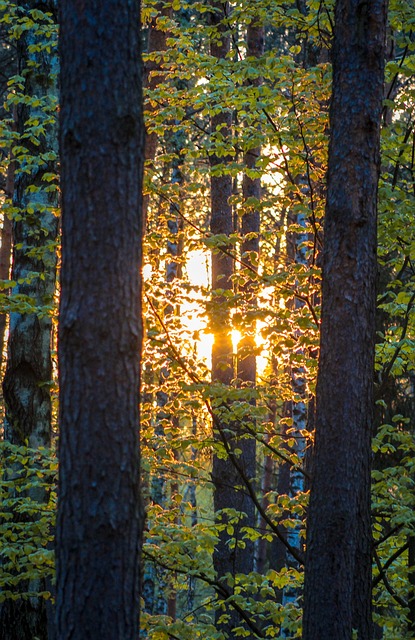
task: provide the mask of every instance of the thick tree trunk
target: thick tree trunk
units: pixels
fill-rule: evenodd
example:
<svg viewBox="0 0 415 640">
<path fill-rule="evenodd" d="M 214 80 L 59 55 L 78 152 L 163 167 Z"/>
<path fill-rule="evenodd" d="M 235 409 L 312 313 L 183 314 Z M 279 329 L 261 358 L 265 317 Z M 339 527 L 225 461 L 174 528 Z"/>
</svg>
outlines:
<svg viewBox="0 0 415 640">
<path fill-rule="evenodd" d="M 387 0 L 336 0 L 333 53 L 333 91 L 330 115 L 331 136 L 329 149 L 327 198 L 324 239 L 321 349 L 317 389 L 316 428 L 314 471 L 309 507 L 305 582 L 303 640 L 320 640 L 324 638 L 351 640 L 353 627 L 357 629 L 359 639 L 368 640 L 372 637 L 371 608 L 370 462 L 373 413 L 373 382 L 375 327 L 376 229 L 377 188 L 379 168 L 379 137 L 383 87 L 386 10 Z"/>
<path fill-rule="evenodd" d="M 62 224 L 62 286 L 59 333 L 60 391 L 60 466 L 57 532 L 57 627 L 59 640 L 115 640 L 137 640 L 139 623 L 139 565 L 143 518 L 139 485 L 138 410 L 142 327 L 141 314 L 141 248 L 142 226 L 141 192 L 144 149 L 144 132 L 142 116 L 142 74 L 140 62 L 140 4 L 138 0 L 91 0 L 86 4 L 77 0 L 67 0 L 60 5 L 61 99 Z"/>
<path fill-rule="evenodd" d="M 13 311 L 10 315 L 7 362 L 3 386 L 5 406 L 4 438 L 14 444 L 21 446 L 28 445 L 33 448 L 51 446 L 51 405 L 50 384 L 52 377 L 51 346 L 51 319 L 46 310 L 52 303 L 55 290 L 56 270 L 55 244 L 58 231 L 58 220 L 56 213 L 58 202 L 57 192 L 47 190 L 50 183 L 44 174 L 56 172 L 57 136 L 55 113 L 57 98 L 57 54 L 50 42 L 50 36 L 42 35 L 42 29 L 53 31 L 48 17 L 42 17 L 41 12 L 55 13 L 55 1 L 30 0 L 22 4 L 21 11 L 25 17 L 30 18 L 30 12 L 37 10 L 36 24 L 22 33 L 17 43 L 18 73 L 25 78 L 23 93 L 25 98 L 16 107 L 16 130 L 20 137 L 18 144 L 26 148 L 27 152 L 17 154 L 8 176 L 9 188 L 13 190 L 13 204 L 18 211 L 12 222 L 13 249 L 12 278 L 15 282 L 10 299 Z M 17 598 L 3 601 L 0 610 L 0 639 L 5 640 L 31 640 L 35 637 L 44 640 L 48 637 L 46 600 L 39 598 Z M 16 593 L 46 591 L 46 584 L 40 580 L 23 580 L 10 588 Z M 8 272 L 10 250 L 8 234 L 8 221 L 5 221 L 1 259 L 3 269 Z M 40 503 L 47 501 L 47 491 L 35 486 L 30 492 L 30 498 Z M 41 154 L 49 158 L 43 165 L 39 162 L 30 163 L 30 158 L 38 158 Z M 32 130 L 29 138 L 28 131 L 36 120 L 44 130 Z M 13 518 L 20 521 L 24 516 L 16 513 Z M 0 330 L 4 333 L 4 316 Z M 22 312 L 20 308 L 26 306 L 28 312 Z"/>
</svg>

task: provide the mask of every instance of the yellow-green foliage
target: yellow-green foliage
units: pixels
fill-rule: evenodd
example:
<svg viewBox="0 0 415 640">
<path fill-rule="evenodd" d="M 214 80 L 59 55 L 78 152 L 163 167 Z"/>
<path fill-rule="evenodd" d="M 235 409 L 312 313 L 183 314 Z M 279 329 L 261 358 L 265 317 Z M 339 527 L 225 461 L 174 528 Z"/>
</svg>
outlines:
<svg viewBox="0 0 415 640">
<path fill-rule="evenodd" d="M 56 486 L 57 460 L 54 452 L 44 449 L 31 449 L 25 446 L 18 447 L 2 441 L 0 448 L 0 601 L 9 598 L 39 596 L 47 599 L 51 597 L 50 591 L 39 591 L 39 580 L 47 578 L 51 582 L 54 571 L 54 560 L 53 543 L 56 500 Z M 14 589 L 17 584 L 21 589 Z"/>
</svg>

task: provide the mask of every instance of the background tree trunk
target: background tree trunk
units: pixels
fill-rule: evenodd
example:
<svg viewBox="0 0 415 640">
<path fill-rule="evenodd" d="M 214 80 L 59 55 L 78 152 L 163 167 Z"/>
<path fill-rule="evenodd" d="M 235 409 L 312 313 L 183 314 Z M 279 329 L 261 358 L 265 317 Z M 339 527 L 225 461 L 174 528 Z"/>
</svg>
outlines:
<svg viewBox="0 0 415 640">
<path fill-rule="evenodd" d="M 229 388 L 234 377 L 233 353 L 228 298 L 222 292 L 232 291 L 233 287 L 232 277 L 234 266 L 233 258 L 229 253 L 229 248 L 225 245 L 212 252 L 212 314 L 211 319 L 214 342 L 212 349 L 212 381 Z M 238 546 L 244 521 L 241 517 L 238 523 L 233 525 L 233 533 L 229 533 L 226 526 L 219 532 L 219 539 L 214 552 L 213 560 L 217 578 L 231 595 L 233 591 L 233 578 L 236 573 L 245 573 L 251 563 L 244 549 Z M 229 236 L 233 231 L 233 213 L 230 201 L 233 189 L 232 177 L 217 169 L 220 164 L 226 165 L 228 158 L 212 155 L 210 160 L 212 169 L 211 186 L 211 233 Z M 244 490 L 240 488 L 241 478 L 229 455 L 219 455 L 215 453 L 213 457 L 212 479 L 214 484 L 214 510 L 216 514 L 224 509 L 232 509 L 245 512 L 245 503 Z M 212 4 L 216 10 L 211 17 L 211 24 L 217 29 L 211 41 L 210 50 L 212 57 L 219 60 L 225 59 L 230 50 L 230 35 L 226 20 L 229 9 L 228 3 L 219 1 Z M 226 411 L 215 420 L 214 428 L 216 440 L 231 452 L 236 446 L 237 437 L 230 413 Z M 232 110 L 223 109 L 211 118 L 211 130 L 213 137 L 218 130 L 226 143 L 231 135 L 232 123 Z M 239 614 L 230 606 L 226 607 L 228 619 L 218 624 L 224 611 L 216 610 L 216 623 L 227 638 L 233 638 L 232 630 L 239 622 Z M 229 520 L 225 515 L 219 517 L 219 522 L 224 524 Z M 242 455 L 239 462 L 244 465 L 245 461 Z"/>
<path fill-rule="evenodd" d="M 359 640 L 369 640 L 372 636 L 371 611 L 371 536 L 370 503 L 371 440 L 373 416 L 373 377 L 374 373 L 377 187 L 379 170 L 379 139 L 383 86 L 387 1 L 336 0 L 333 57 L 333 89 L 330 116 L 331 135 L 329 149 L 327 197 L 324 236 L 321 346 L 317 387 L 316 434 L 308 523 L 303 636 L 304 640 L 320 640 L 324 638 L 351 640 L 353 627 L 357 629 Z"/>
<path fill-rule="evenodd" d="M 139 562 L 143 519 L 139 485 L 138 410 L 142 327 L 141 314 L 141 253 L 142 221 L 141 196 L 144 147 L 144 132 L 142 116 L 142 74 L 140 60 L 140 3 L 135 0 L 91 0 L 87 6 L 75 0 L 68 0 L 60 6 L 61 100 L 62 223 L 62 286 L 59 335 L 60 376 L 60 466 L 57 532 L 57 626 L 59 639 L 137 640 L 139 624 Z"/>
<path fill-rule="evenodd" d="M 242 333 L 241 339 L 238 345 L 237 362 L 237 374 L 238 382 L 248 390 L 256 387 L 256 335 L 257 285 L 253 271 L 257 270 L 260 247 L 259 246 L 261 186 L 261 179 L 252 177 L 244 172 L 242 186 L 243 202 L 256 201 L 256 204 L 248 204 L 248 209 L 243 213 L 240 228 L 240 232 L 242 236 L 241 249 L 242 262 L 251 268 L 241 267 L 246 279 L 242 287 L 245 294 L 246 306 L 242 313 L 241 325 Z M 252 430 L 256 427 L 248 413 L 246 420 L 251 426 L 244 439 L 239 443 L 245 464 L 244 470 L 247 476 L 252 482 L 256 475 L 256 440 Z M 254 22 L 248 25 L 246 39 L 246 56 L 260 59 L 264 53 L 265 31 L 263 26 Z M 244 164 L 248 172 L 255 169 L 261 154 L 261 148 L 257 146 L 247 150 L 244 156 Z M 245 498 L 244 512 L 246 513 L 245 526 L 254 528 L 256 515 L 253 501 L 249 498 Z M 247 557 L 245 565 L 246 572 L 253 571 L 255 566 L 255 546 L 253 542 L 246 540 L 245 553 Z M 253 86 L 260 87 L 263 78 L 258 77 L 250 81 Z M 256 255 L 256 259 L 252 259 L 252 252 Z M 255 405 L 255 401 L 251 401 L 251 405 Z"/>
<path fill-rule="evenodd" d="M 12 290 L 10 300 L 11 309 L 9 329 L 7 362 L 3 385 L 5 408 L 4 439 L 18 446 L 47 447 L 51 445 L 51 421 L 52 407 L 50 390 L 52 377 L 51 342 L 52 319 L 49 312 L 55 291 L 56 269 L 55 245 L 58 232 L 58 191 L 49 190 L 51 183 L 47 176 L 56 173 L 57 147 L 57 131 L 55 117 L 57 98 L 57 76 L 58 70 L 57 51 L 53 49 L 53 27 L 44 12 L 56 13 L 56 0 L 30 0 L 21 5 L 21 17 L 31 23 L 33 10 L 39 11 L 29 29 L 24 29 L 17 43 L 17 56 L 18 72 L 24 79 L 23 98 L 16 106 L 16 127 L 20 151 L 10 165 L 7 186 L 12 190 L 13 205 L 18 211 L 11 222 L 13 241 L 13 257 L 11 278 L 16 284 Z M 0 610 L 0 639 L 5 640 L 31 640 L 35 637 L 44 640 L 48 637 L 46 601 L 42 598 L 17 598 L 3 601 Z M 31 581 L 21 580 L 11 589 L 16 593 L 47 590 L 44 583 L 36 579 Z M 8 271 L 8 257 L 10 253 L 9 221 L 5 218 L 2 239 L 2 268 Z M 31 489 L 29 498 L 43 505 L 47 500 L 47 491 L 37 486 Z M 15 512 L 14 519 L 20 521 L 27 516 Z M 35 160 L 41 154 L 48 158 L 45 163 Z M 5 324 L 3 315 L 0 329 L 4 333 Z M 44 129 L 35 128 L 35 121 Z"/>
<path fill-rule="evenodd" d="M 1 233 L 0 260 L 0 280 L 8 280 L 10 277 L 12 250 L 12 221 L 4 212 Z M 14 176 L 15 168 L 12 154 L 10 154 L 10 159 L 7 171 L 5 189 L 5 194 L 6 198 L 13 199 L 14 185 Z M 7 313 L 0 313 L 0 347 L 1 351 L 0 358 L 0 364 L 3 365 L 3 356 L 5 345 L 7 318 Z"/>
</svg>

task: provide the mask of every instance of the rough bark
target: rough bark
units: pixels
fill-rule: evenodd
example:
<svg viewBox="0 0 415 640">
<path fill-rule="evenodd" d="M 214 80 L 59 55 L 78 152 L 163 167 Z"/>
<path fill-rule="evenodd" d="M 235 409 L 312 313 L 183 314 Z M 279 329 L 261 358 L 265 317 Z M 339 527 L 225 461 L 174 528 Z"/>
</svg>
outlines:
<svg viewBox="0 0 415 640">
<path fill-rule="evenodd" d="M 379 165 L 379 138 L 383 85 L 387 0 L 336 0 L 333 52 L 333 90 L 330 114 L 330 136 L 326 211 L 324 237 L 321 344 L 316 403 L 316 436 L 308 523 L 303 635 L 304 640 L 331 638 L 350 640 L 354 626 L 360 640 L 372 638 L 371 603 L 370 470 L 373 411 L 373 387 L 375 323 L 376 235 L 376 208 Z"/>
<path fill-rule="evenodd" d="M 11 278 L 16 282 L 10 298 L 13 311 L 10 315 L 7 362 L 3 385 L 5 408 L 4 438 L 15 445 L 28 445 L 34 448 L 51 446 L 51 403 L 50 384 L 52 377 L 51 344 L 51 319 L 44 309 L 52 304 L 55 289 L 56 271 L 55 243 L 58 231 L 58 219 L 56 215 L 58 200 L 56 191 L 49 192 L 45 189 L 50 183 L 44 179 L 45 173 L 56 173 L 57 133 L 54 117 L 57 98 L 57 53 L 44 48 L 50 40 L 37 30 L 39 25 L 49 24 L 49 19 L 37 16 L 34 27 L 23 32 L 17 43 L 18 73 L 25 78 L 23 92 L 26 99 L 17 105 L 15 117 L 17 133 L 21 136 L 17 143 L 27 149 L 23 158 L 18 155 L 10 169 L 7 186 L 12 191 L 13 205 L 19 212 L 12 220 L 13 256 Z M 48 611 L 45 599 L 17 597 L 18 593 L 48 590 L 44 580 L 30 580 L 22 580 L 11 588 L 17 598 L 4 600 L 0 609 L 0 639 L 5 640 L 31 640 L 35 637 L 44 640 L 48 637 Z M 29 0 L 20 6 L 22 17 L 29 17 L 32 10 L 55 13 L 55 1 Z M 6 224 L 3 230 L 2 268 L 8 272 L 9 250 Z M 47 491 L 34 486 L 29 497 L 42 504 L 47 500 Z M 28 131 L 30 120 L 44 124 L 44 133 L 33 133 L 29 139 Z M 19 310 L 20 296 L 33 308 L 24 313 Z M 38 158 L 42 153 L 49 158 L 44 164 L 37 162 L 30 163 L 30 158 Z M 17 513 L 13 518 L 18 521 L 25 517 Z M 5 332 L 3 316 L 1 331 Z"/>
<path fill-rule="evenodd" d="M 59 640 L 116 640 L 134 640 L 138 637 L 139 613 L 140 552 L 143 520 L 139 485 L 138 410 L 142 329 L 141 312 L 141 247 L 142 225 L 141 191 L 144 150 L 144 131 L 142 115 L 142 73 L 140 59 L 140 2 L 136 0 L 91 0 L 86 4 L 77 0 L 68 0 L 60 5 L 61 103 L 60 138 L 62 173 L 62 259 L 59 337 L 60 423 L 60 464 L 56 562 L 57 576 L 57 627 Z"/>
</svg>

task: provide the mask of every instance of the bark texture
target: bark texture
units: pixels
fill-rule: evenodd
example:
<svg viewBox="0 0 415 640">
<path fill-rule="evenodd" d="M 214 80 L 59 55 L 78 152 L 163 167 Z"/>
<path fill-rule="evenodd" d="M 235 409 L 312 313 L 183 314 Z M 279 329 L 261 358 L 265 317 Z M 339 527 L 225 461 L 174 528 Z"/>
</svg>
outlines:
<svg viewBox="0 0 415 640">
<path fill-rule="evenodd" d="M 138 412 L 140 357 L 142 333 L 141 308 L 141 250 L 142 218 L 141 197 L 144 139 L 142 112 L 142 72 L 140 58 L 140 2 L 136 0 L 68 0 L 60 4 L 61 104 L 60 142 L 62 170 L 62 286 L 59 333 L 60 391 L 60 466 L 57 532 L 57 627 L 59 640 L 135 640 L 139 635 L 139 563 L 143 520 L 139 484 Z"/>
<path fill-rule="evenodd" d="M 50 158 L 45 164 L 33 163 L 31 171 L 27 171 L 27 158 L 15 159 L 13 205 L 18 208 L 21 215 L 15 218 L 12 225 L 13 245 L 12 279 L 17 283 L 12 292 L 12 304 L 21 296 L 27 296 L 35 307 L 35 311 L 27 313 L 11 312 L 10 319 L 7 365 L 3 386 L 6 409 L 5 436 L 12 443 L 21 445 L 28 441 L 29 447 L 48 446 L 50 442 L 51 418 L 51 402 L 49 386 L 52 376 L 50 345 L 51 331 L 51 318 L 43 313 L 43 306 L 51 304 L 55 290 L 56 260 L 54 243 L 58 233 L 58 220 L 55 214 L 58 203 L 56 192 L 45 192 L 44 174 L 56 171 L 57 135 L 56 127 L 52 118 L 57 102 L 57 55 L 43 50 L 32 54 L 29 50 L 31 45 L 45 45 L 38 34 L 29 30 L 24 32 L 17 44 L 19 74 L 25 74 L 24 94 L 30 98 L 38 97 L 40 105 L 33 106 L 30 100 L 25 104 L 18 104 L 16 112 L 16 127 L 19 134 L 27 136 L 27 122 L 31 117 L 45 124 L 45 133 L 38 135 L 39 146 L 23 136 L 22 143 L 30 155 L 50 154 Z M 31 0 L 23 6 L 26 15 L 32 10 L 55 12 L 55 2 L 51 0 L 47 3 Z M 29 72 L 28 64 L 32 65 Z"/>
<path fill-rule="evenodd" d="M 324 638 L 352 640 L 352 628 L 357 629 L 359 640 L 369 640 L 372 636 L 371 609 L 371 553 L 370 498 L 371 437 L 373 417 L 373 383 L 375 328 L 376 222 L 377 189 L 379 168 L 379 139 L 383 86 L 387 0 L 336 0 L 333 52 L 333 90 L 330 117 L 331 135 L 329 149 L 327 197 L 324 239 L 321 348 L 317 389 L 315 456 L 308 521 L 303 640 L 320 640 Z"/>
<path fill-rule="evenodd" d="M 31 28 L 23 31 L 16 44 L 18 72 L 24 79 L 23 98 L 16 107 L 15 122 L 18 137 L 16 144 L 24 148 L 11 163 L 6 187 L 13 199 L 13 205 L 18 212 L 11 222 L 5 218 L 0 257 L 3 277 L 8 277 L 10 249 L 10 226 L 13 243 L 13 256 L 11 277 L 16 283 L 12 290 L 10 301 L 12 311 L 10 315 L 6 371 L 3 382 L 5 408 L 4 439 L 18 446 L 47 447 L 51 445 L 51 404 L 50 383 L 52 378 L 51 337 L 52 324 L 50 315 L 44 310 L 52 305 L 55 290 L 56 270 L 55 244 L 58 231 L 57 207 L 58 203 L 57 191 L 46 191 L 45 173 L 56 173 L 57 145 L 57 130 L 55 116 L 57 97 L 57 52 L 52 47 L 46 51 L 52 37 L 44 35 L 42 29 L 53 31 L 49 19 L 40 12 L 48 12 L 55 16 L 56 1 L 27 0 L 20 7 L 22 17 L 29 18 L 34 10 L 39 12 Z M 0 607 L 0 640 L 46 640 L 48 636 L 48 617 L 50 610 L 43 598 L 19 598 L 18 593 L 44 591 L 48 588 L 43 580 L 22 580 L 10 587 L 16 598 L 4 600 Z M 39 504 L 47 502 L 47 491 L 33 486 L 28 497 Z M 44 127 L 42 133 L 35 129 L 29 137 L 30 124 L 37 121 Z M 14 512 L 13 519 L 18 522 L 29 516 Z M 0 331 L 4 336 L 5 317 L 1 316 Z M 41 155 L 46 160 L 42 163 L 38 160 Z"/>
</svg>

